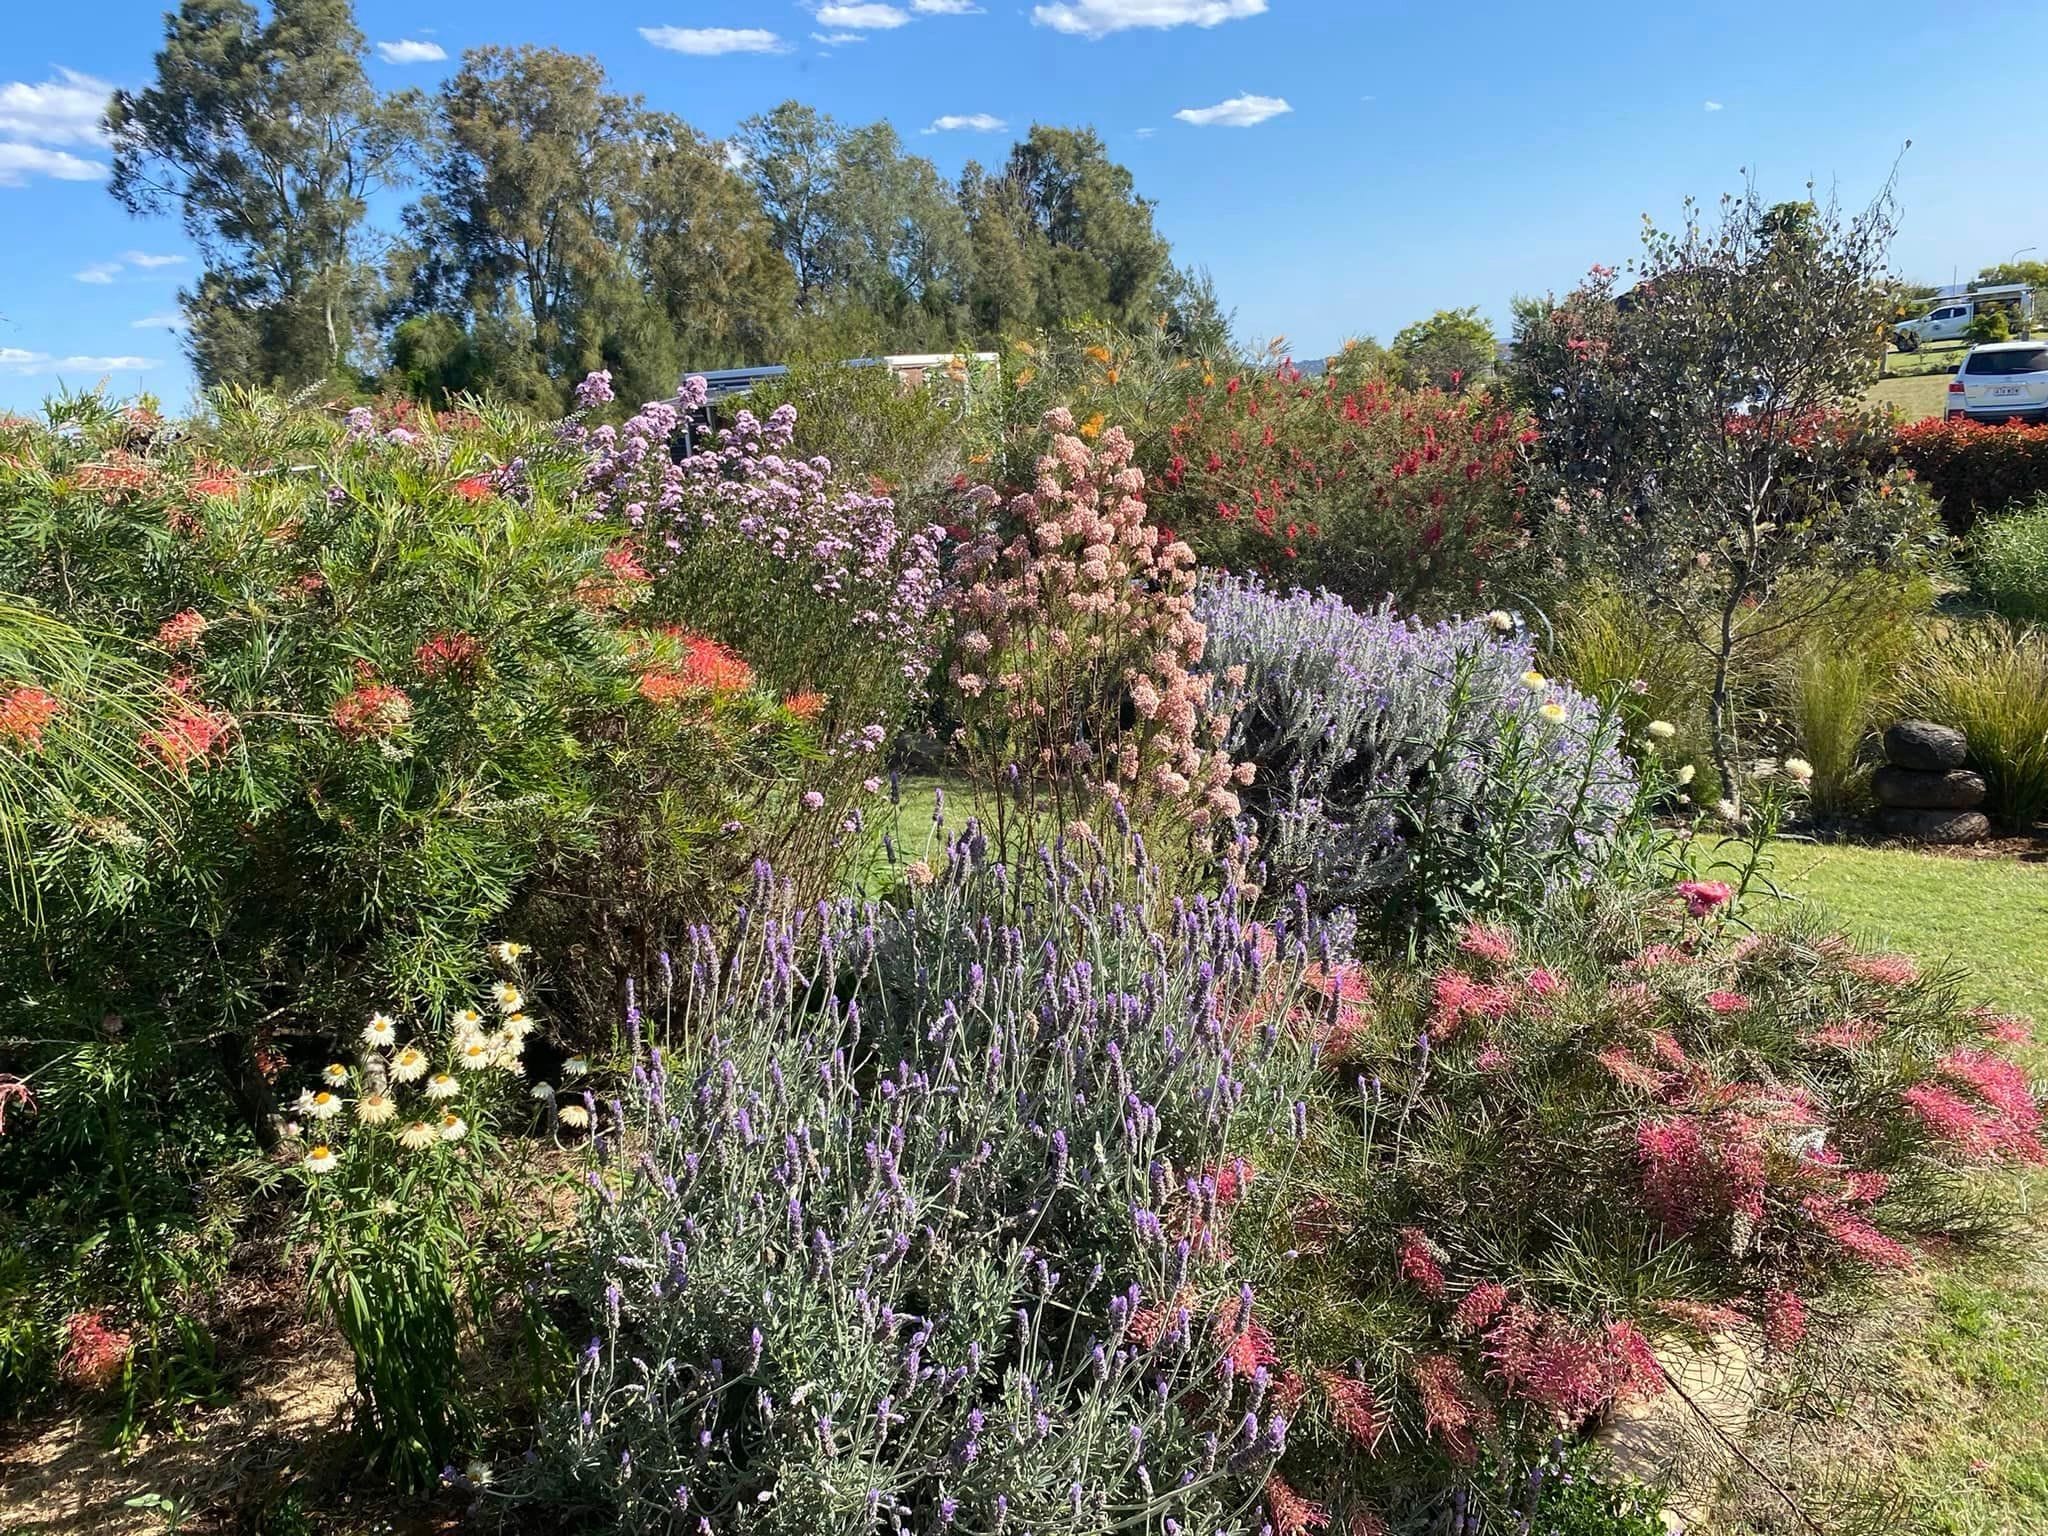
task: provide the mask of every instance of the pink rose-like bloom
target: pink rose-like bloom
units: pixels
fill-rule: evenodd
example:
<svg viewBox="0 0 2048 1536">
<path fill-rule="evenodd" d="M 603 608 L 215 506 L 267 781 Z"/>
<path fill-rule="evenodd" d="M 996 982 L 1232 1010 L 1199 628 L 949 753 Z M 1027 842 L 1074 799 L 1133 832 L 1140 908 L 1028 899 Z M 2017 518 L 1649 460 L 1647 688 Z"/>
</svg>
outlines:
<svg viewBox="0 0 2048 1536">
<path fill-rule="evenodd" d="M 1678 883 L 1676 890 L 1686 901 L 1689 913 L 1694 917 L 1704 917 L 1731 900 L 1734 894 L 1731 886 L 1724 882 L 1687 880 Z"/>
</svg>

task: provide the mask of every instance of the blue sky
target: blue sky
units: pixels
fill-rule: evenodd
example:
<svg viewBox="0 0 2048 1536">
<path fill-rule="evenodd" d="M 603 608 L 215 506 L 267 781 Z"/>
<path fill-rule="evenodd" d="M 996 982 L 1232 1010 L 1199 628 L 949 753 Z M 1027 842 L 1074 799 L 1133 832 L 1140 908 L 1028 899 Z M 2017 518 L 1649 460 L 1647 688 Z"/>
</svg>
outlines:
<svg viewBox="0 0 2048 1536">
<path fill-rule="evenodd" d="M 596 55 L 621 87 L 719 137 L 748 115 L 795 96 L 851 122 L 886 117 L 950 176 L 971 156 L 993 161 L 1030 122 L 1094 125 L 1136 176 L 1181 260 L 1208 266 L 1245 337 L 1287 336 L 1297 356 L 1323 355 L 1349 334 L 1391 332 L 1438 308 L 1477 303 L 1504 328 L 1512 295 L 1566 287 L 1591 263 L 1630 256 L 1645 212 L 1671 221 L 1688 192 L 1709 201 L 1752 169 L 1767 197 L 1796 196 L 1809 176 L 1860 205 L 1899 157 L 1904 226 L 1894 256 L 1907 275 L 1940 282 L 2048 241 L 2048 186 L 2038 156 L 2048 85 L 2048 7 L 2035 0 L 1982 0 L 1965 8 L 1899 0 L 1797 0 L 1764 8 L 1659 0 L 1637 4 L 1354 0 L 886 0 L 548 0 L 359 0 L 380 84 L 434 86 L 472 45 L 541 43 Z M 20 2 L 0 35 L 0 406 L 29 407 L 61 378 L 186 399 L 191 383 L 173 329 L 177 291 L 196 267 L 173 221 L 130 219 L 107 198 L 91 105 L 108 86 L 145 84 L 161 33 L 162 4 L 115 0 L 68 6 Z"/>
</svg>

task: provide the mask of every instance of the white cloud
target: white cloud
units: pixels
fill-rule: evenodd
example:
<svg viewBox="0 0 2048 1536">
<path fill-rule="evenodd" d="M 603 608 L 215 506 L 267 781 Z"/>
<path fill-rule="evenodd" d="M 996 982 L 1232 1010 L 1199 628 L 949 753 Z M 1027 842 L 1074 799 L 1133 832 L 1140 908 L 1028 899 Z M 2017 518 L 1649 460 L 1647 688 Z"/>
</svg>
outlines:
<svg viewBox="0 0 2048 1536">
<path fill-rule="evenodd" d="M 788 51 L 788 46 L 775 32 L 753 28 L 684 28 L 672 26 L 638 28 L 644 40 L 658 48 L 687 55 L 706 57 L 738 53 L 772 54 Z"/>
<path fill-rule="evenodd" d="M 90 264 L 74 274 L 75 280 L 83 283 L 99 285 L 111 284 L 117 274 L 123 270 L 122 263 L 113 261 L 104 261 Z"/>
<path fill-rule="evenodd" d="M 181 254 L 155 254 L 132 250 L 124 253 L 123 260 L 130 265 L 147 270 L 162 268 L 183 263 L 187 258 Z"/>
<path fill-rule="evenodd" d="M 445 49 L 431 41 L 407 39 L 392 41 L 380 41 L 376 43 L 377 52 L 385 62 L 402 65 L 444 61 L 447 57 Z"/>
<path fill-rule="evenodd" d="M 0 188 L 25 186 L 30 176 L 39 175 L 67 181 L 91 181 L 103 178 L 109 169 L 105 164 L 85 159 L 68 152 L 26 144 L 0 141 Z"/>
<path fill-rule="evenodd" d="M 1139 28 L 1163 29 L 1184 25 L 1212 27 L 1228 21 L 1266 14 L 1268 0 L 1057 0 L 1053 3 L 1034 5 L 1032 22 L 1063 33 L 1098 38 L 1120 31 Z"/>
<path fill-rule="evenodd" d="M 1291 112 L 1293 108 L 1284 98 L 1245 94 L 1205 108 L 1180 110 L 1174 114 L 1177 120 L 1201 127 L 1211 126 L 1250 127 Z"/>
<path fill-rule="evenodd" d="M 175 311 L 163 311 L 144 316 L 130 323 L 130 328 L 139 330 L 160 329 L 171 331 L 182 331 L 187 327 L 182 313 Z"/>
<path fill-rule="evenodd" d="M 815 33 L 811 34 L 814 40 L 827 47 L 833 47 L 863 42 L 867 40 L 866 35 L 858 32 Z"/>
<path fill-rule="evenodd" d="M 114 87 L 106 82 L 73 70 L 59 68 L 59 78 L 36 85 L 25 82 L 0 83 L 0 135 L 45 144 L 98 144 L 104 140 L 101 121 Z"/>
<path fill-rule="evenodd" d="M 957 131 L 988 132 L 1002 132 L 1008 125 L 1004 120 L 986 112 L 962 115 L 944 115 L 935 119 L 922 133 L 929 134 Z"/>
<path fill-rule="evenodd" d="M 49 353 L 0 346 L 0 372 L 22 377 L 59 374 L 90 375 L 141 371 L 159 366 L 159 360 L 135 356 L 104 356 L 76 355 L 57 357 Z"/>
<path fill-rule="evenodd" d="M 1152 137 L 1156 132 L 1156 128 L 1148 126 L 1134 130 L 1134 134 L 1137 138 L 1144 139 Z"/>
<path fill-rule="evenodd" d="M 822 5 L 815 13 L 819 24 L 830 29 L 892 30 L 908 24 L 912 17 L 895 5 L 882 3 L 838 3 Z"/>
<path fill-rule="evenodd" d="M 1718 101 L 1709 99 L 1703 102 L 1703 109 L 1710 113 L 1723 111 L 1723 104 Z"/>
<path fill-rule="evenodd" d="M 910 7 L 916 13 L 928 15 L 958 15 L 981 14 L 981 7 L 968 0 L 910 0 Z"/>
</svg>

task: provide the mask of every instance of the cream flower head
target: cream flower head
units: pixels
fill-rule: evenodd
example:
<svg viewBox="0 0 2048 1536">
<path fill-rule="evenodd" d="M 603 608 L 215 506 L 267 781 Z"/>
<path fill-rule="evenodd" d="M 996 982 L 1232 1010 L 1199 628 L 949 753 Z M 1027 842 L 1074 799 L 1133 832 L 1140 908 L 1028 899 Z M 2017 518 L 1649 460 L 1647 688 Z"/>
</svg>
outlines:
<svg viewBox="0 0 2048 1536">
<path fill-rule="evenodd" d="M 1563 704 L 1553 701 L 1541 705 L 1538 711 L 1542 718 L 1554 725 L 1561 725 L 1568 719 L 1568 712 Z"/>
<path fill-rule="evenodd" d="M 492 998 L 503 1013 L 516 1013 L 523 1005 L 524 999 L 519 989 L 510 983 L 501 981 L 492 986 Z"/>
<path fill-rule="evenodd" d="M 321 1174 L 331 1171 L 336 1165 L 338 1160 L 334 1152 L 324 1144 L 315 1146 L 309 1150 L 304 1160 L 304 1165 L 310 1173 Z"/>
<path fill-rule="evenodd" d="M 395 1023 L 388 1015 L 380 1012 L 373 1014 L 361 1034 L 364 1043 L 373 1047 L 388 1047 L 395 1042 Z"/>
<path fill-rule="evenodd" d="M 395 1116 L 396 1106 L 390 1096 L 380 1092 L 372 1092 L 361 1097 L 356 1103 L 355 1112 L 358 1119 L 367 1124 L 381 1124 L 389 1121 Z"/>
<path fill-rule="evenodd" d="M 305 1105 L 305 1113 L 311 1118 L 321 1121 L 330 1120 L 340 1113 L 343 1107 L 341 1099 L 330 1091 L 322 1090 L 311 1095 Z"/>
<path fill-rule="evenodd" d="M 1646 727 L 1647 734 L 1652 738 L 1659 741 L 1667 741 L 1676 736 L 1676 727 L 1670 722 L 1659 719 L 1650 721 Z"/>
<path fill-rule="evenodd" d="M 409 1045 L 400 1049 L 393 1058 L 390 1069 L 393 1079 L 400 1082 L 415 1081 L 426 1074 L 429 1065 L 426 1055 L 416 1047 Z"/>
<path fill-rule="evenodd" d="M 446 1073 L 436 1073 L 427 1080 L 424 1091 L 428 1100 L 443 1101 L 456 1097 L 460 1091 L 459 1084 L 454 1077 Z"/>
<path fill-rule="evenodd" d="M 416 1121 L 409 1124 L 399 1135 L 399 1140 L 404 1147 L 415 1150 L 423 1149 L 432 1145 L 436 1139 L 436 1133 L 433 1126 L 423 1121 Z"/>
<path fill-rule="evenodd" d="M 587 1058 L 579 1055 L 568 1059 L 563 1063 L 562 1074 L 566 1079 L 580 1078 L 589 1071 L 589 1063 Z"/>
<path fill-rule="evenodd" d="M 458 1115 L 451 1111 L 444 1114 L 438 1126 L 438 1134 L 442 1140 L 452 1142 L 460 1140 L 466 1133 L 468 1128 L 466 1122 Z"/>
<path fill-rule="evenodd" d="M 1526 689 L 1531 692 L 1542 692 L 1548 685 L 1549 680 L 1539 671 L 1532 669 L 1521 674 L 1521 682 Z"/>
<path fill-rule="evenodd" d="M 502 941 L 492 945 L 490 951 L 493 958 L 501 964 L 509 966 L 517 964 L 520 958 L 529 952 L 527 946 L 511 941 Z"/>
<path fill-rule="evenodd" d="M 457 1063 L 465 1070 L 479 1070 L 490 1065 L 494 1054 L 491 1042 L 481 1035 L 473 1035 L 463 1041 L 458 1050 Z"/>
<path fill-rule="evenodd" d="M 455 1028 L 459 1033 L 474 1032 L 480 1030 L 483 1024 L 483 1017 L 479 1011 L 473 1008 L 465 1008 L 454 1014 L 452 1022 Z"/>
<path fill-rule="evenodd" d="M 1784 760 L 1782 767 L 1785 774 L 1794 781 L 1802 785 L 1808 784 L 1812 781 L 1815 771 L 1811 763 L 1802 758 L 1789 757 Z"/>
<path fill-rule="evenodd" d="M 349 1069 L 341 1063 L 330 1063 L 323 1069 L 322 1080 L 332 1087 L 345 1087 L 349 1080 Z"/>
<path fill-rule="evenodd" d="M 557 1118 L 562 1125 L 571 1129 L 583 1129 L 589 1125 L 590 1117 L 587 1109 L 583 1105 L 573 1103 L 560 1105 L 557 1111 Z"/>
</svg>

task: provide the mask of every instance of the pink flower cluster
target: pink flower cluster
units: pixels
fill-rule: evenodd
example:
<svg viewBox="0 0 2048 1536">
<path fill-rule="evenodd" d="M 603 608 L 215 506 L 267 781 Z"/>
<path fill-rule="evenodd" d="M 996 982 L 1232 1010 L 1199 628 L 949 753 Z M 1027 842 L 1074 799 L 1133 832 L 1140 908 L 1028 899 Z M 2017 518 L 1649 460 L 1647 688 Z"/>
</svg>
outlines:
<svg viewBox="0 0 2048 1536">
<path fill-rule="evenodd" d="M 2023 1070 L 2013 1061 L 1993 1053 L 1964 1048 L 1952 1052 L 1939 1063 L 1938 1072 L 1944 1080 L 1915 1084 L 1901 1095 L 1907 1107 L 1931 1135 L 1972 1160 L 2037 1164 L 2048 1162 L 2048 1151 L 2041 1139 L 2041 1114 Z"/>
<path fill-rule="evenodd" d="M 1235 787 L 1251 782 L 1251 764 L 1235 765 L 1220 747 L 1229 719 L 1210 704 L 1211 677 L 1197 670 L 1204 651 L 1205 631 L 1193 615 L 1195 557 L 1185 542 L 1166 541 L 1146 517 L 1143 473 L 1132 464 L 1133 445 L 1120 428 L 1108 430 L 1094 449 L 1075 433 L 1071 414 L 1062 409 L 1047 414 L 1053 450 L 1039 461 L 1034 490 L 1008 504 L 1007 517 L 1022 529 L 1005 543 L 991 533 L 964 546 L 955 575 L 956 655 L 948 671 L 976 752 L 1040 781 L 1071 782 L 1138 812 L 1164 808 L 1198 829 L 1231 819 L 1241 809 Z"/>
<path fill-rule="evenodd" d="M 1508 1307 L 1487 1331 L 1485 1352 L 1492 1371 L 1510 1391 L 1547 1411 L 1561 1428 L 1575 1426 L 1611 1404 L 1653 1395 L 1663 1390 L 1663 1374 L 1646 1338 L 1630 1323 L 1618 1320 L 1593 1329 L 1539 1308 L 1519 1304 Z"/>
</svg>

